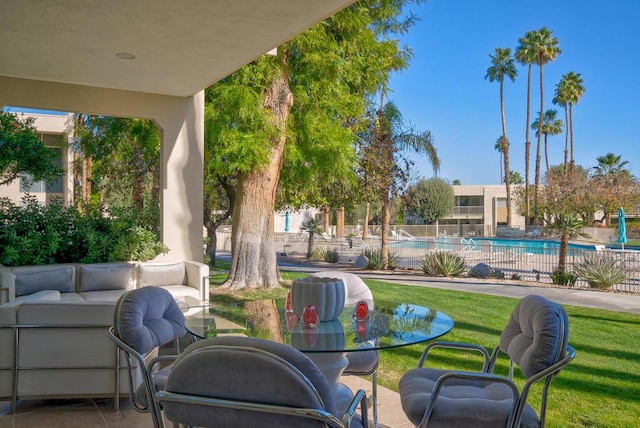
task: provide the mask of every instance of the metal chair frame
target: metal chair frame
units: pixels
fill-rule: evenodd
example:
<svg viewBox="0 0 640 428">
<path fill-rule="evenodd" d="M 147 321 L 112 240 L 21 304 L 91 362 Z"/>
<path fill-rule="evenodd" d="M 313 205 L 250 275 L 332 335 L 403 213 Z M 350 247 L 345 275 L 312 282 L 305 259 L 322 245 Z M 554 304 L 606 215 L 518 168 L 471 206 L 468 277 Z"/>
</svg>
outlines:
<svg viewBox="0 0 640 428">
<path fill-rule="evenodd" d="M 487 349 L 479 345 L 474 344 L 438 341 L 427 344 L 416 367 L 422 368 L 431 350 L 435 348 L 441 348 L 454 349 L 477 352 L 483 356 L 483 366 L 480 372 L 451 371 L 442 375 L 435 383 L 432 394 L 422 419 L 418 427 L 423 428 L 427 427 L 442 387 L 450 379 L 466 379 L 489 383 L 502 383 L 508 385 L 513 393 L 513 405 L 507 421 L 507 428 L 515 428 L 520 426 L 531 388 L 536 383 L 544 381 L 541 393 L 541 405 L 539 414 L 540 428 L 544 428 L 545 422 L 548 391 L 552 378 L 575 358 L 575 349 L 567 344 L 565 349 L 561 346 L 557 346 L 557 351 L 552 365 L 527 378 L 521 390 L 513 381 L 515 363 L 507 353 L 501 350 L 499 346 L 494 347 L 490 355 Z M 494 374 L 495 364 L 502 353 L 509 357 L 509 372 L 507 377 Z M 560 345 L 565 343 L 565 334 L 567 322 L 565 313 L 561 310 L 558 341 Z"/>
<path fill-rule="evenodd" d="M 302 408 L 279 405 L 222 398 L 197 396 L 167 391 L 163 390 L 156 393 L 156 397 L 159 404 L 166 403 L 179 403 L 200 405 L 210 407 L 234 409 L 256 412 L 285 415 L 324 422 L 328 427 L 339 428 L 350 428 L 352 419 L 360 406 L 363 425 L 368 426 L 366 398 L 365 390 L 358 390 L 347 409 L 342 421 L 324 409 L 310 408 Z M 180 361 L 184 361 L 190 357 L 198 353 L 213 352 L 227 350 L 261 354 L 285 366 L 306 383 L 322 404 L 322 398 L 313 384 L 301 371 L 288 361 L 278 356 L 264 350 L 239 346 L 213 345 L 197 349 L 182 357 Z M 182 424 L 182 421 L 170 421 L 176 424 Z M 164 424 L 159 427 L 164 428 Z"/>
</svg>

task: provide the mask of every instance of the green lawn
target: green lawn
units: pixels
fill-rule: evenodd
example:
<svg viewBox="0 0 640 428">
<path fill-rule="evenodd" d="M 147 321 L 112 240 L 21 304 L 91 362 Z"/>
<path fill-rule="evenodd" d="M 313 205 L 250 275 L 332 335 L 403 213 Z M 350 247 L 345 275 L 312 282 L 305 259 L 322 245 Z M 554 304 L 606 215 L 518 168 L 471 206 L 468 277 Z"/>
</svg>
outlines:
<svg viewBox="0 0 640 428">
<path fill-rule="evenodd" d="M 555 378 L 550 389 L 547 417 L 547 427 L 638 427 L 640 423 L 640 315 L 628 314 L 588 308 L 565 306 L 570 318 L 570 343 L 576 350 L 576 359 Z M 393 284 L 377 281 L 367 280 L 377 303 L 386 306 L 406 302 L 432 307 L 449 314 L 455 320 L 455 328 L 443 338 L 447 340 L 478 343 L 490 348 L 497 344 L 498 337 L 516 303 L 516 299 L 437 289 Z M 402 373 L 415 366 L 422 350 L 421 346 L 417 345 L 380 352 L 379 384 L 397 391 L 397 384 Z M 465 369 L 475 366 L 478 360 L 457 354 L 441 352 L 429 360 L 432 366 Z M 287 289 L 243 292 L 235 297 L 247 300 L 267 298 L 285 299 Z M 223 276 L 212 277 L 212 284 L 220 283 L 224 280 Z M 305 275 L 284 273 L 285 278 L 290 279 Z"/>
</svg>

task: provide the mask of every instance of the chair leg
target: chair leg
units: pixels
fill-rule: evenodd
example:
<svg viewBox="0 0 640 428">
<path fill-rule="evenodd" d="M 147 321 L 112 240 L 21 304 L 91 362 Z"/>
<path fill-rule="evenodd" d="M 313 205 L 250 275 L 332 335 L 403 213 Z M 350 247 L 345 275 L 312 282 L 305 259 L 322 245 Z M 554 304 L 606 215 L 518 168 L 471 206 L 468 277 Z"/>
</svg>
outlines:
<svg viewBox="0 0 640 428">
<path fill-rule="evenodd" d="M 378 428 L 378 418 L 377 397 L 377 370 L 373 372 L 372 377 L 372 404 L 373 414 L 374 428 Z"/>
</svg>

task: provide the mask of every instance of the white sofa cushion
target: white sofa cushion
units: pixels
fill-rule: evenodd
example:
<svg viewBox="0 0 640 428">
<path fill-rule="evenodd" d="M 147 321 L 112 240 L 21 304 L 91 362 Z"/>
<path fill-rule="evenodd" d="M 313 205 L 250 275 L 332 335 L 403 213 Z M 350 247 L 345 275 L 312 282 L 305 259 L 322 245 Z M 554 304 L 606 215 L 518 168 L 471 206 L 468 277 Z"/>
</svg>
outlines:
<svg viewBox="0 0 640 428">
<path fill-rule="evenodd" d="M 194 299 L 199 302 L 201 299 L 199 290 L 185 285 L 169 285 L 160 287 L 170 292 L 173 297 L 175 298 L 188 296 Z"/>
<path fill-rule="evenodd" d="M 123 289 L 117 290 L 110 290 L 94 291 L 82 293 L 78 293 L 85 301 L 98 302 L 112 302 L 114 303 L 127 291 Z"/>
<path fill-rule="evenodd" d="M 126 263 L 107 263 L 103 264 L 78 265 L 79 285 L 78 289 L 80 293 L 95 291 L 112 290 L 127 290 L 133 288 L 133 265 Z"/>
<path fill-rule="evenodd" d="M 32 294 L 20 296 L 13 301 L 18 303 L 30 301 L 61 301 L 61 293 L 57 290 L 43 290 Z"/>
<path fill-rule="evenodd" d="M 152 286 L 185 285 L 186 283 L 186 273 L 184 263 L 180 262 L 178 263 L 142 263 L 138 265 L 138 287 Z"/>
<path fill-rule="evenodd" d="M 35 293 L 44 290 L 56 290 L 62 293 L 72 293 L 75 291 L 74 284 L 74 267 L 70 266 L 58 267 L 51 267 L 33 266 L 35 267 L 13 269 L 15 276 L 15 296 L 17 297 Z"/>
</svg>

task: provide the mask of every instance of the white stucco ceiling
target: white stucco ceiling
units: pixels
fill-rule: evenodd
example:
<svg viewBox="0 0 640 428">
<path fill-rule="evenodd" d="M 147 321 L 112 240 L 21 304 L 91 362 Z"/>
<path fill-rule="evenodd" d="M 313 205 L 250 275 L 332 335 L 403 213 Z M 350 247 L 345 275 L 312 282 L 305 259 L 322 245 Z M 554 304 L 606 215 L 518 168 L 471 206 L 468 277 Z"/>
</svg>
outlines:
<svg viewBox="0 0 640 428">
<path fill-rule="evenodd" d="M 29 0 L 0 0 L 0 76 L 12 77 L 177 96 L 188 96 L 196 93 L 314 24 L 350 4 L 353 0 Z M 122 52 L 134 54 L 136 59 L 120 59 L 115 55 Z"/>
</svg>

